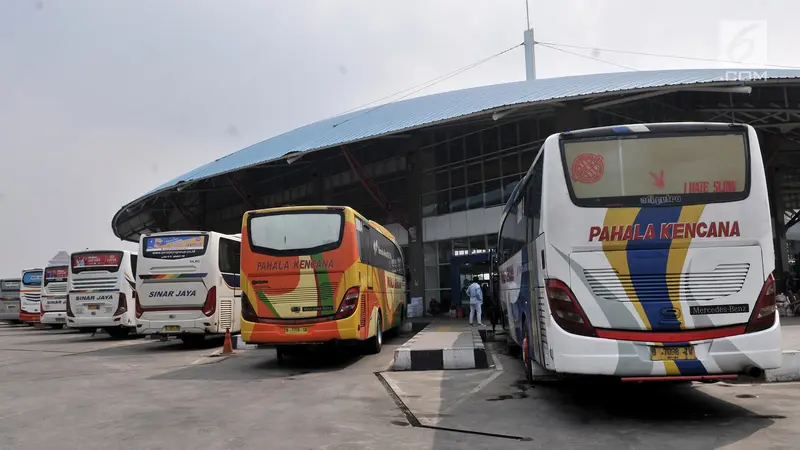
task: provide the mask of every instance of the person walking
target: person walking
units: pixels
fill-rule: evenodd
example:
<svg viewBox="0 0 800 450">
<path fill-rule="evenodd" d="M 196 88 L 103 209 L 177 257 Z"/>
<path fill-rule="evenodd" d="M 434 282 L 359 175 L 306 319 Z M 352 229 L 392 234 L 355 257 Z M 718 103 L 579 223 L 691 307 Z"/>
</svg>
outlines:
<svg viewBox="0 0 800 450">
<path fill-rule="evenodd" d="M 472 284 L 468 288 L 467 293 L 469 297 L 470 309 L 470 325 L 474 325 L 474 319 L 477 314 L 477 323 L 479 326 L 483 326 L 482 321 L 482 313 L 481 309 L 483 301 L 483 295 L 481 287 L 479 284 L 479 279 L 476 275 L 472 280 Z"/>
</svg>

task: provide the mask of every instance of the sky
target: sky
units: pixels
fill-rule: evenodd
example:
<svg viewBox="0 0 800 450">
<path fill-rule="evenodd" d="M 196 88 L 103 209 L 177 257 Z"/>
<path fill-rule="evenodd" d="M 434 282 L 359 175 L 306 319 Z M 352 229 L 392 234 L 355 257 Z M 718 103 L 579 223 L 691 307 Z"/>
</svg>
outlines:
<svg viewBox="0 0 800 450">
<path fill-rule="evenodd" d="M 526 21 L 525 0 L 314 0 L 292 1 L 236 0 L 2 0 L 0 8 L 0 278 L 18 276 L 23 268 L 42 266 L 60 250 L 71 252 L 86 249 L 136 249 L 115 237 L 109 223 L 119 208 L 155 187 L 209 161 L 294 128 L 335 115 L 446 74 L 522 42 Z M 590 49 L 536 47 L 537 78 L 619 71 L 740 66 L 718 60 L 800 67 L 800 55 L 795 50 L 799 34 L 793 19 L 800 16 L 800 2 L 789 0 L 703 0 L 659 2 L 644 0 L 530 0 L 531 20 L 538 41 L 586 47 Z M 419 93 L 414 96 L 525 79 L 524 52 L 519 48 Z M 682 59 L 615 53 L 606 49 L 685 56 L 704 60 Z"/>
</svg>

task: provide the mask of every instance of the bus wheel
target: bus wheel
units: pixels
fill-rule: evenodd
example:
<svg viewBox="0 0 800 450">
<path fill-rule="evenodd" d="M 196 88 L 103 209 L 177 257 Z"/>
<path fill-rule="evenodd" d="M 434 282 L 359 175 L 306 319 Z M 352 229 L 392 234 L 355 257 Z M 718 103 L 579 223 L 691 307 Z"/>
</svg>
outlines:
<svg viewBox="0 0 800 450">
<path fill-rule="evenodd" d="M 524 364 L 526 378 L 529 383 L 533 383 L 533 377 L 532 362 L 530 358 L 529 348 L 530 342 L 530 333 L 526 323 L 523 321 L 524 330 L 524 334 L 523 343 L 521 351 Z"/>
<path fill-rule="evenodd" d="M 366 353 L 371 354 L 377 354 L 381 352 L 383 340 L 382 321 L 382 316 L 380 311 L 378 311 L 377 317 L 376 330 L 376 335 L 365 342 L 365 349 Z"/>
<path fill-rule="evenodd" d="M 64 325 L 62 324 L 54 324 L 50 326 L 54 329 L 63 329 L 64 327 Z"/>
<path fill-rule="evenodd" d="M 87 333 L 93 333 L 97 330 L 94 328 L 80 328 L 78 329 L 79 333 L 89 334 Z"/>
<path fill-rule="evenodd" d="M 116 339 L 120 339 L 126 337 L 130 333 L 130 329 L 126 327 L 114 327 L 110 328 L 106 328 L 105 330 L 112 338 Z"/>
</svg>

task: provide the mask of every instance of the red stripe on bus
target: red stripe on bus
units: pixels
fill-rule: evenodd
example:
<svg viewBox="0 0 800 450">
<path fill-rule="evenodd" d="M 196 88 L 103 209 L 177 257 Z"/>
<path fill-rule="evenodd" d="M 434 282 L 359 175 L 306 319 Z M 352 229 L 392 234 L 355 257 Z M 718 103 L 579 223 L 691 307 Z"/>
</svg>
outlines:
<svg viewBox="0 0 800 450">
<path fill-rule="evenodd" d="M 744 334 L 746 329 L 746 324 L 729 327 L 701 330 L 687 330 L 671 332 L 645 331 L 630 331 L 599 329 L 596 330 L 598 337 L 608 339 L 643 342 L 660 342 L 665 343 L 686 342 L 721 338 Z"/>
<path fill-rule="evenodd" d="M 719 375 L 686 376 L 656 376 L 634 377 L 622 377 L 620 381 L 627 382 L 644 382 L 667 381 L 699 381 L 722 380 L 728 380 L 737 379 L 739 375 L 733 374 L 721 374 Z"/>
</svg>

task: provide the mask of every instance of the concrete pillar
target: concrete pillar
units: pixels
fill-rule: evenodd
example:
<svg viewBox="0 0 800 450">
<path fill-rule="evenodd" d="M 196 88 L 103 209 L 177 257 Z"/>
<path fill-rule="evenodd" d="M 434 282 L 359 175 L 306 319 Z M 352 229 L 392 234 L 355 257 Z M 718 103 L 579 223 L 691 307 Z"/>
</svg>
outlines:
<svg viewBox="0 0 800 450">
<path fill-rule="evenodd" d="M 420 203 L 423 171 L 423 167 L 419 140 L 415 138 L 409 142 L 409 148 L 406 154 L 407 186 L 407 194 L 405 207 L 408 229 L 408 260 L 409 274 L 408 285 L 411 298 L 420 297 L 424 303 L 425 293 L 425 278 L 424 255 L 422 212 Z"/>
<path fill-rule="evenodd" d="M 557 110 L 555 120 L 556 132 L 566 131 L 592 127 L 594 126 L 594 122 L 593 117 L 590 111 L 585 111 L 579 102 L 570 102 L 564 107 Z"/>
</svg>

